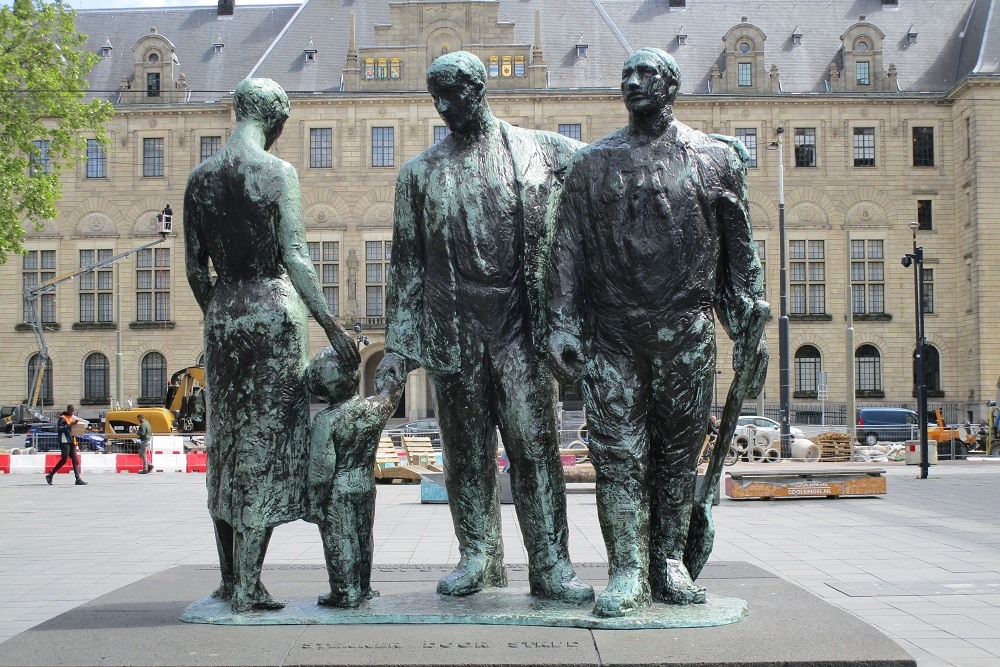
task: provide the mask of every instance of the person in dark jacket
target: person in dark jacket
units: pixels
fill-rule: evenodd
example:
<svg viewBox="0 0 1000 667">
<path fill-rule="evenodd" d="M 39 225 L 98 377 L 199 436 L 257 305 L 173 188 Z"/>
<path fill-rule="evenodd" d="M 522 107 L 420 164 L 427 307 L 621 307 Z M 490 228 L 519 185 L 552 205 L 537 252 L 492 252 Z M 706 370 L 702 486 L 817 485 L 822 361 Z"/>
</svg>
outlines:
<svg viewBox="0 0 1000 667">
<path fill-rule="evenodd" d="M 81 477 L 79 456 L 77 442 L 71 431 L 72 424 L 78 420 L 74 415 L 75 409 L 73 405 L 68 405 L 65 411 L 61 413 L 57 421 L 57 435 L 60 446 L 61 457 L 50 473 L 45 476 L 47 483 L 51 485 L 55 474 L 60 470 L 67 460 L 71 460 L 76 480 L 75 485 L 84 485 L 88 484 Z"/>
</svg>

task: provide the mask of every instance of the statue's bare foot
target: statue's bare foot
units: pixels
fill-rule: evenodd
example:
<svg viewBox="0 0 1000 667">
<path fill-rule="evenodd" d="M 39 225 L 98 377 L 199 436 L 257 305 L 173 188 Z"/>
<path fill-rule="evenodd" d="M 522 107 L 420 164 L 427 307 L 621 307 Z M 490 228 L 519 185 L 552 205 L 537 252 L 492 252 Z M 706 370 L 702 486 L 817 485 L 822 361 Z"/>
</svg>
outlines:
<svg viewBox="0 0 1000 667">
<path fill-rule="evenodd" d="M 577 576 L 570 563 L 566 561 L 561 561 L 550 571 L 536 578 L 532 576 L 531 593 L 536 596 L 560 602 L 580 605 L 589 603 L 594 601 L 594 591 L 592 587 Z"/>
<path fill-rule="evenodd" d="M 706 593 L 705 589 L 696 585 L 692 580 L 688 571 L 681 561 L 672 559 L 667 561 L 664 569 L 651 578 L 653 601 L 678 605 L 701 604 L 706 603 Z"/>
<path fill-rule="evenodd" d="M 502 587 L 507 586 L 506 573 L 502 562 L 487 563 L 484 559 L 462 559 L 454 571 L 439 580 L 437 590 L 438 594 L 453 596 L 463 596 L 473 594 L 480 591 L 485 587 Z"/>
<path fill-rule="evenodd" d="M 593 612 L 596 616 L 605 617 L 619 617 L 632 614 L 648 606 L 650 600 L 649 591 L 638 571 L 634 570 L 627 570 L 613 575 L 607 587 L 597 598 Z"/>
</svg>

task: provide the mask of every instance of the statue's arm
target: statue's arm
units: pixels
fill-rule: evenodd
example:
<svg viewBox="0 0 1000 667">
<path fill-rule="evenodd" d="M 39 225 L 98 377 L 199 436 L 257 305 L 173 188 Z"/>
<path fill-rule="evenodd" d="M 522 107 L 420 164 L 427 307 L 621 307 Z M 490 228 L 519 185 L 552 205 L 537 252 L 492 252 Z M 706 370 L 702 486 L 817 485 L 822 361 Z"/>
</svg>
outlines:
<svg viewBox="0 0 1000 667">
<path fill-rule="evenodd" d="M 201 238 L 201 231 L 203 223 L 201 203 L 197 197 L 191 180 L 189 180 L 185 191 L 184 202 L 184 214 L 185 262 L 187 278 L 195 298 L 203 313 L 207 311 L 212 287 L 212 281 L 209 266 L 209 257 L 207 248 Z"/>
<path fill-rule="evenodd" d="M 545 289 L 549 329 L 549 351 L 554 370 L 561 381 L 570 381 L 578 378 L 582 368 L 582 317 L 584 256 L 582 230 L 589 212 L 585 175 L 577 162 L 570 166 L 562 189 L 557 193 L 550 209 L 552 241 L 545 273 Z"/>
<path fill-rule="evenodd" d="M 730 338 L 736 340 L 745 330 L 749 316 L 756 302 L 764 298 L 762 266 L 753 241 L 746 186 L 746 151 L 737 140 L 713 135 L 714 139 L 724 141 L 727 145 L 709 158 L 715 161 L 718 191 L 715 209 L 720 237 L 720 263 L 717 278 L 715 301 L 719 318 Z"/>
<path fill-rule="evenodd" d="M 280 194 L 278 200 L 278 222 L 279 240 L 283 262 L 293 285 L 310 312 L 325 332 L 331 344 L 344 362 L 356 365 L 361 362 L 357 348 L 353 340 L 336 321 L 326 302 L 313 265 L 310 259 L 304 233 L 299 182 L 294 168 L 287 164 L 281 163 Z"/>
<path fill-rule="evenodd" d="M 392 372 L 398 384 L 402 384 L 406 374 L 419 366 L 418 351 L 421 345 L 420 318 L 423 308 L 424 286 L 424 252 L 422 236 L 419 232 L 420 188 L 416 186 L 413 170 L 407 164 L 401 171 L 397 179 L 394 208 L 392 255 L 387 277 L 386 312 L 386 356 L 378 370 L 376 387 L 380 392 L 385 385 L 385 372 Z"/>
</svg>

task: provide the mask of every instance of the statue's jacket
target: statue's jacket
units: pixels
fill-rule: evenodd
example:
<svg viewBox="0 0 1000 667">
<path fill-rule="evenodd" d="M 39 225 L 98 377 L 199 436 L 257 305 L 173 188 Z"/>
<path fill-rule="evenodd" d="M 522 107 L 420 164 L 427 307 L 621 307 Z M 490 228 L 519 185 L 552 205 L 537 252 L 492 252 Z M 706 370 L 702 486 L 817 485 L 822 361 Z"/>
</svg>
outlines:
<svg viewBox="0 0 1000 667">
<path fill-rule="evenodd" d="M 434 198 L 448 197 L 428 176 L 429 166 L 442 157 L 442 144 L 436 144 L 409 161 L 401 169 L 396 185 L 392 258 L 388 274 L 386 351 L 398 353 L 414 368 L 420 366 L 435 374 L 453 374 L 460 370 L 461 360 L 454 251 L 449 239 L 455 221 L 440 215 L 427 215 L 436 209 Z M 540 355 L 545 348 L 546 320 L 543 295 L 545 270 L 551 238 L 551 216 L 546 215 L 559 190 L 566 167 L 582 144 L 554 133 L 517 128 L 501 120 L 497 121 L 512 161 L 521 227 L 523 270 L 528 309 L 524 316 L 528 317 L 534 353 Z M 496 187 L 510 187 L 507 183 Z"/>
</svg>

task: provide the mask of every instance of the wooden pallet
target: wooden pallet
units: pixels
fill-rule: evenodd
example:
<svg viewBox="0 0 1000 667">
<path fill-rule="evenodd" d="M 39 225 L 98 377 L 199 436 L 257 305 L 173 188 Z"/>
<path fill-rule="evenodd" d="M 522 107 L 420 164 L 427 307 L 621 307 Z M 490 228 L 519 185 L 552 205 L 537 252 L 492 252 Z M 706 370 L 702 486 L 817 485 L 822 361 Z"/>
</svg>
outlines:
<svg viewBox="0 0 1000 667">
<path fill-rule="evenodd" d="M 813 442 L 819 445 L 821 449 L 821 461 L 850 461 L 852 456 L 852 447 L 848 433 L 832 432 L 825 432 L 814 438 Z"/>
<path fill-rule="evenodd" d="M 726 495 L 735 499 L 806 498 L 813 497 L 867 496 L 886 494 L 885 469 L 852 467 L 836 469 L 793 469 L 769 472 L 728 472 L 725 482 Z"/>
</svg>

